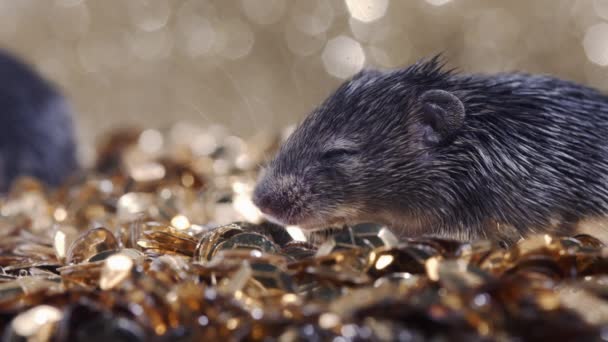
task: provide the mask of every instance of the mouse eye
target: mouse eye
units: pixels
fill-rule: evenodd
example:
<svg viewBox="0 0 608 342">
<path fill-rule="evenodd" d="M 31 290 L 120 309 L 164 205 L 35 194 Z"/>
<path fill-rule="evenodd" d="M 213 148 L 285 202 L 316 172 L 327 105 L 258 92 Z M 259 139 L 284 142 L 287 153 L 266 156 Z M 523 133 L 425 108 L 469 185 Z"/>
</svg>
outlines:
<svg viewBox="0 0 608 342">
<path fill-rule="evenodd" d="M 337 149 L 333 149 L 326 151 L 321 155 L 321 159 L 324 160 L 334 160 L 344 158 L 358 154 L 356 150 L 343 148 L 339 148 Z"/>
</svg>

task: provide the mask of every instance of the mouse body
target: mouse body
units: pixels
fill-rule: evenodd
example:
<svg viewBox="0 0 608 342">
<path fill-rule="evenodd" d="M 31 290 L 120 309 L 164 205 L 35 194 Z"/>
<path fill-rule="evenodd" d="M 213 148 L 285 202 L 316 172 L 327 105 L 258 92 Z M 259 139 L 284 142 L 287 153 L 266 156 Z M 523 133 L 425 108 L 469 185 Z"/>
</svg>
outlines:
<svg viewBox="0 0 608 342">
<path fill-rule="evenodd" d="M 54 85 L 42 78 L 37 71 L 19 59 L 4 51 L 0 51 L 0 192 L 6 192 L 17 177 L 24 176 L 34 177 L 51 186 L 58 185 L 77 169 L 78 165 L 71 110 L 67 102 Z"/>
<path fill-rule="evenodd" d="M 386 224 L 405 236 L 424 234 L 446 236 L 463 240 L 482 238 L 512 242 L 532 233 L 570 234 L 579 221 L 608 214 L 608 97 L 595 89 L 549 76 L 509 73 L 488 75 L 459 73 L 446 69 L 439 57 L 421 61 L 403 69 L 384 71 L 364 70 L 342 85 L 298 126 L 263 172 L 254 192 L 253 201 L 269 219 L 282 224 L 312 229 L 333 225 L 375 222 Z"/>
</svg>

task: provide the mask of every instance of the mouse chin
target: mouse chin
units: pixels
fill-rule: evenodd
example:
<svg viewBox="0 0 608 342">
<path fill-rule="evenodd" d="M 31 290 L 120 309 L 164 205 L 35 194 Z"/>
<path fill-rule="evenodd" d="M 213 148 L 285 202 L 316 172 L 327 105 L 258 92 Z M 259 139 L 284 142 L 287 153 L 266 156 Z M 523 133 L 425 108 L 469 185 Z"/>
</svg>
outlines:
<svg viewBox="0 0 608 342">
<path fill-rule="evenodd" d="M 308 218 L 302 219 L 291 225 L 297 226 L 302 229 L 306 231 L 315 231 L 324 230 L 330 228 L 342 227 L 342 226 L 353 223 L 342 217 L 332 217 L 328 218 L 314 217 L 310 217 Z"/>
<path fill-rule="evenodd" d="M 295 218 L 291 217 L 291 218 L 278 217 L 267 214 L 264 214 L 264 218 L 268 221 L 282 226 L 294 225 L 298 225 L 299 227 L 299 222 L 303 222 L 301 218 Z"/>
<path fill-rule="evenodd" d="M 332 227 L 341 226 L 348 223 L 346 219 L 342 217 L 338 217 L 324 218 L 309 216 L 310 217 L 284 218 L 280 218 L 265 214 L 264 217 L 269 221 L 276 224 L 284 226 L 297 226 L 305 230 L 317 230 Z"/>
<path fill-rule="evenodd" d="M 305 230 L 321 230 L 326 228 L 343 226 L 348 222 L 343 218 L 339 218 L 331 218 L 319 220 L 320 219 L 312 219 L 299 222 L 297 226 Z"/>
</svg>

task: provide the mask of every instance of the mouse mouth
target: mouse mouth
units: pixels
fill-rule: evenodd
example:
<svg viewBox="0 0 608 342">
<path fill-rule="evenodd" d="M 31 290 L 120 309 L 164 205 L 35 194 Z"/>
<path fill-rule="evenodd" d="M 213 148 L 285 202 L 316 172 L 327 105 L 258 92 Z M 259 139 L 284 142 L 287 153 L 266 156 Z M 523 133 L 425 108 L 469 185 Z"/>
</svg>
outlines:
<svg viewBox="0 0 608 342">
<path fill-rule="evenodd" d="M 297 226 L 303 229 L 308 230 L 318 230 L 326 228 L 331 227 L 341 226 L 347 223 L 346 218 L 342 217 L 319 217 L 315 215 L 305 215 L 301 214 L 296 216 L 286 217 L 278 217 L 268 214 L 264 214 L 265 219 L 273 223 L 284 226 Z"/>
<path fill-rule="evenodd" d="M 293 218 L 289 220 L 277 220 L 276 218 L 272 218 L 274 223 L 276 223 L 287 226 L 296 226 L 304 230 L 309 231 L 313 231 L 324 230 L 328 228 L 337 227 L 341 227 L 349 223 L 347 219 L 343 217 L 321 217 L 312 215 L 310 216 L 302 216 L 297 218 Z"/>
<path fill-rule="evenodd" d="M 266 220 L 272 223 L 283 226 L 287 225 L 291 225 L 288 221 L 288 220 L 278 218 L 272 215 L 264 213 L 263 216 Z"/>
<path fill-rule="evenodd" d="M 303 221 L 300 222 L 296 225 L 303 229 L 311 231 L 317 230 L 321 230 L 332 227 L 341 226 L 347 224 L 347 220 L 342 217 L 332 217 L 334 218 L 322 219 L 315 219 L 315 218 Z"/>
<path fill-rule="evenodd" d="M 324 212 L 317 212 L 299 220 L 295 225 L 296 225 L 305 230 L 316 230 L 334 227 L 341 227 L 345 225 L 351 225 L 363 222 L 366 222 L 366 216 L 362 214 L 361 206 L 354 203 L 348 205 L 336 207 Z"/>
</svg>

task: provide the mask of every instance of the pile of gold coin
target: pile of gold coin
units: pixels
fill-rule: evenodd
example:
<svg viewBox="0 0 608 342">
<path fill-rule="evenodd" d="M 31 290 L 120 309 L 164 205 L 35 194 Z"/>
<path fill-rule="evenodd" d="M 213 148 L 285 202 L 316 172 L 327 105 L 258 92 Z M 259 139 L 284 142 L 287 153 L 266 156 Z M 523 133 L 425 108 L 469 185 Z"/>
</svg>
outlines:
<svg viewBox="0 0 608 342">
<path fill-rule="evenodd" d="M 20 179 L 0 205 L 0 327 L 4 341 L 108 341 L 186 340 L 343 341 L 389 340 L 403 341 L 448 340 L 484 341 L 497 340 L 608 340 L 608 247 L 591 235 L 564 237 L 542 235 L 529 237 L 510 247 L 486 241 L 463 242 L 428 237 L 400 240 L 387 227 L 371 223 L 307 233 L 296 227 L 283 227 L 264 221 L 250 199 L 259 165 L 281 142 L 280 135 L 260 135 L 244 141 L 220 127 L 200 128 L 179 123 L 165 130 L 126 130 L 114 133 L 98 146 L 97 163 L 60 188 L 50 190 L 31 179 Z"/>
</svg>

